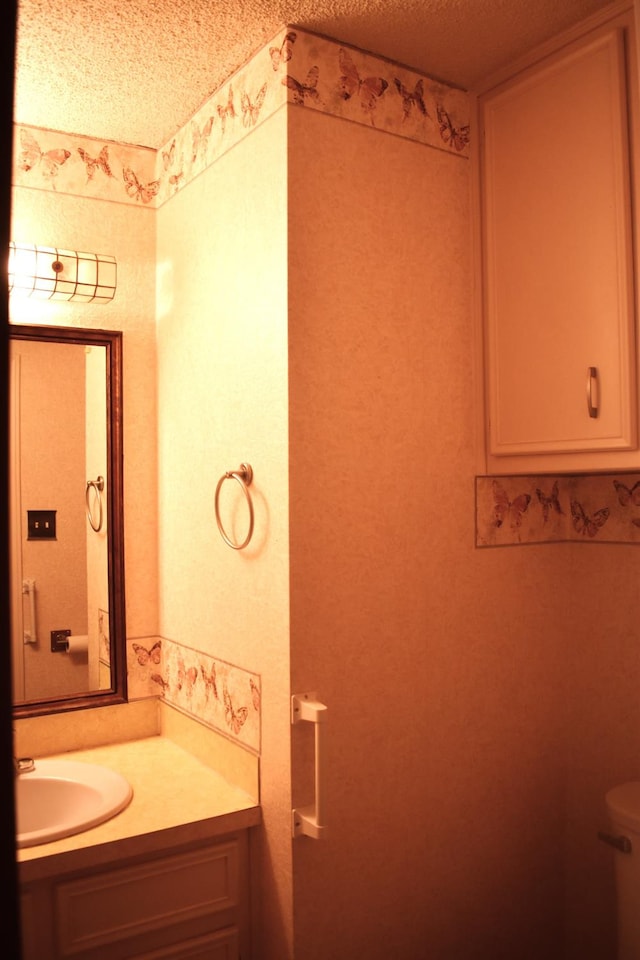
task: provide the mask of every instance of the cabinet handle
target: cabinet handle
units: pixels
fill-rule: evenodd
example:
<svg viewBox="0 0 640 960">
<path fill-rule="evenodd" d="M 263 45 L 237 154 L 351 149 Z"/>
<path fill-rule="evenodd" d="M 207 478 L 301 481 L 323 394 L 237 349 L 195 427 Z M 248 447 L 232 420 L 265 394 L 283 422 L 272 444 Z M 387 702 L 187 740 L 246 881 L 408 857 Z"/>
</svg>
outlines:
<svg viewBox="0 0 640 960">
<path fill-rule="evenodd" d="M 599 388 L 598 371 L 596 367 L 590 366 L 587 371 L 587 401 L 589 418 L 596 419 L 599 414 Z"/>
<path fill-rule="evenodd" d="M 326 836 L 327 828 L 324 822 L 324 782 L 325 778 L 324 765 L 324 731 L 327 712 L 326 705 L 318 701 L 315 692 L 291 696 L 291 720 L 293 725 L 304 720 L 314 724 L 315 732 L 315 803 L 310 806 L 292 809 L 292 837 L 307 836 L 317 840 Z"/>
<path fill-rule="evenodd" d="M 603 831 L 598 831 L 598 838 L 602 841 L 614 847 L 623 853 L 628 854 L 632 853 L 632 843 L 630 839 L 624 835 L 616 836 Z"/>
</svg>

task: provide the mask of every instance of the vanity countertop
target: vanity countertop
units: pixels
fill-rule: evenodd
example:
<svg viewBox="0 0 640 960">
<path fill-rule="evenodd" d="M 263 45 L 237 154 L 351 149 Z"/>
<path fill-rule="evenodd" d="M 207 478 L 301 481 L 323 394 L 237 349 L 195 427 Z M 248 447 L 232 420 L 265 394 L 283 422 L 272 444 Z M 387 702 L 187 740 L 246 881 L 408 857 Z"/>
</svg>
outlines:
<svg viewBox="0 0 640 960">
<path fill-rule="evenodd" d="M 49 843 L 17 849 L 17 858 L 20 878 L 23 882 L 42 878 L 52 874 L 153 852 L 161 845 L 169 847 L 209 839 L 259 824 L 261 817 L 260 807 L 254 799 L 166 737 L 152 736 L 147 738 L 55 755 L 55 759 L 67 759 L 99 764 L 117 771 L 127 779 L 133 788 L 133 797 L 129 805 L 113 818 L 86 831 Z"/>
</svg>

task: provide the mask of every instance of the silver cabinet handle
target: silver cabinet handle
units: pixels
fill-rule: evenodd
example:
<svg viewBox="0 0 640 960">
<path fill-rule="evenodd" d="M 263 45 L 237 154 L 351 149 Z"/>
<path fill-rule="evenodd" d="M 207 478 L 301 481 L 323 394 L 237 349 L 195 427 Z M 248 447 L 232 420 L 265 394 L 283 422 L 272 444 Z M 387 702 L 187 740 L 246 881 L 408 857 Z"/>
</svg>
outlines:
<svg viewBox="0 0 640 960">
<path fill-rule="evenodd" d="M 602 841 L 614 847 L 624 853 L 629 855 L 632 851 L 632 843 L 630 839 L 624 835 L 616 836 L 599 830 L 598 834 L 598 838 Z"/>
<path fill-rule="evenodd" d="M 590 418 L 596 419 L 599 414 L 599 388 L 598 371 L 596 367 L 591 366 L 587 368 L 587 399 L 588 413 Z"/>
</svg>

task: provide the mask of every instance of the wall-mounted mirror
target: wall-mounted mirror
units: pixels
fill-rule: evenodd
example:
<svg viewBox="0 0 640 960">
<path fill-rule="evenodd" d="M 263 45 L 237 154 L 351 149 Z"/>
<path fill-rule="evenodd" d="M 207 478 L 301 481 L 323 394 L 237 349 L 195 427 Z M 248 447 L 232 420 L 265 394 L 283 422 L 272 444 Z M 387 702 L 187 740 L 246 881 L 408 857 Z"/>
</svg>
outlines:
<svg viewBox="0 0 640 960">
<path fill-rule="evenodd" d="M 125 607 L 124 592 L 122 442 L 122 336 L 120 332 L 14 324 L 10 326 L 10 380 L 9 389 L 11 594 L 13 699 L 15 716 L 26 716 L 125 701 L 126 697 Z"/>
</svg>

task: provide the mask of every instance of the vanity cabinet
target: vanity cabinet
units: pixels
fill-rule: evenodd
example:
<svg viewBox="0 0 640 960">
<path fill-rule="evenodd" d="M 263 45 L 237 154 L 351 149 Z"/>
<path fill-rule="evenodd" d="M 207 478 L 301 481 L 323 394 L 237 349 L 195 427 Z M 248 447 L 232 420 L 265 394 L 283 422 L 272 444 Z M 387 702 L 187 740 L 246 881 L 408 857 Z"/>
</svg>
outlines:
<svg viewBox="0 0 640 960">
<path fill-rule="evenodd" d="M 249 960 L 248 841 L 246 830 L 216 840 L 126 859 L 94 869 L 64 872 L 21 886 L 23 960 L 64 960 L 204 960 Z"/>
<path fill-rule="evenodd" d="M 481 199 L 486 461 L 489 474 L 639 468 L 635 273 L 633 164 L 637 103 L 636 48 L 632 9 L 619 5 L 617 15 L 564 38 L 559 48 L 548 47 L 478 96 L 480 195 Z"/>
</svg>

